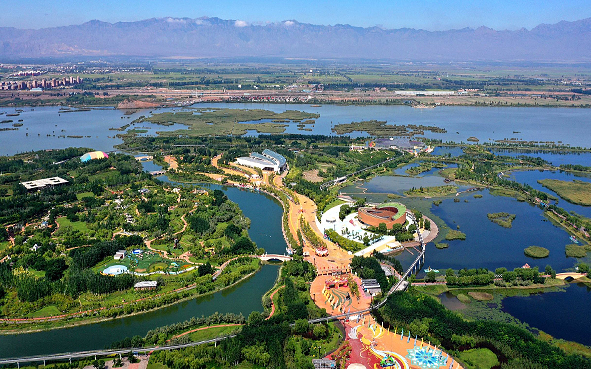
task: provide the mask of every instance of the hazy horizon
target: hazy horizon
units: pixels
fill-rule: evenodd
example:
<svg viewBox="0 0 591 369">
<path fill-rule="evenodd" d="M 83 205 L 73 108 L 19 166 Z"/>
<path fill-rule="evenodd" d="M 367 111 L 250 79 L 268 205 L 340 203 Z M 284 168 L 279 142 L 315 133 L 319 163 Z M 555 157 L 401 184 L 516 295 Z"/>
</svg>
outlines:
<svg viewBox="0 0 591 369">
<path fill-rule="evenodd" d="M 575 21 L 591 17 L 591 4 L 585 0 L 573 0 L 566 3 L 559 0 L 540 2 L 529 0 L 519 1 L 501 0 L 486 4 L 467 0 L 451 0 L 443 2 L 432 0 L 418 1 L 404 0 L 394 2 L 385 0 L 373 1 L 369 4 L 351 0 L 330 0 L 321 2 L 306 0 L 290 3 L 256 0 L 247 3 L 235 0 L 221 0 L 214 2 L 192 1 L 186 0 L 145 2 L 137 0 L 119 1 L 110 0 L 94 3 L 66 0 L 54 3 L 39 0 L 9 1 L 0 2 L 0 27 L 12 27 L 20 29 L 38 29 L 81 24 L 93 20 L 97 20 L 110 23 L 139 21 L 154 18 L 189 18 L 194 19 L 204 17 L 235 20 L 243 25 L 261 25 L 291 21 L 325 26 L 343 24 L 359 27 L 379 27 L 385 29 L 411 28 L 432 31 L 486 27 L 498 30 L 518 30 L 524 28 L 529 30 L 541 24 L 553 24 L 562 21 Z"/>
</svg>

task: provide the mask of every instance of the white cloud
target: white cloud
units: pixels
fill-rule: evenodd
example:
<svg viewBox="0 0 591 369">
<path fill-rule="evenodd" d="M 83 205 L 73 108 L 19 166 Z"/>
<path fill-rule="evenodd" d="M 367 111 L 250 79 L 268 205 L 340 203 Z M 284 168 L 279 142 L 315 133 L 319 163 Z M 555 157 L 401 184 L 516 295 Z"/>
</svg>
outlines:
<svg viewBox="0 0 591 369">
<path fill-rule="evenodd" d="M 166 19 L 167 22 L 172 23 L 186 23 L 186 20 L 184 19 L 174 18 L 170 18 L 170 17 Z"/>
<path fill-rule="evenodd" d="M 249 24 L 245 21 L 240 20 L 236 20 L 234 24 L 236 28 L 237 27 L 247 27 Z"/>
<path fill-rule="evenodd" d="M 285 26 L 290 27 L 288 26 L 292 26 L 296 23 L 294 21 L 288 20 L 289 21 L 285 21 L 284 24 Z"/>
</svg>

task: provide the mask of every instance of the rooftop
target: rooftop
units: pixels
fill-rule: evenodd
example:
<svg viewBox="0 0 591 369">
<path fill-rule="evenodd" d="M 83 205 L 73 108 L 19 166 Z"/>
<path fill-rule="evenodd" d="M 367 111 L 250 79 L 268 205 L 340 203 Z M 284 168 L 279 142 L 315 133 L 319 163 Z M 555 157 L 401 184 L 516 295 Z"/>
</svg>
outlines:
<svg viewBox="0 0 591 369">
<path fill-rule="evenodd" d="M 40 189 L 44 188 L 48 186 L 52 186 L 64 184 L 69 183 L 68 181 L 59 177 L 52 177 L 48 178 L 42 179 L 37 180 L 22 182 L 21 183 L 27 190 Z"/>
</svg>

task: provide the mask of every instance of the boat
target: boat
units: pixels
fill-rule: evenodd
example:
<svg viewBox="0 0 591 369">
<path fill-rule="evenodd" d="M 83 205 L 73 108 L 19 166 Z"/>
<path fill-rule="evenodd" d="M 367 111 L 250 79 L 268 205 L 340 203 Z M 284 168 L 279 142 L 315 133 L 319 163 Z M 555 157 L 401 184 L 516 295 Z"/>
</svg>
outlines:
<svg viewBox="0 0 591 369">
<path fill-rule="evenodd" d="M 572 235 L 570 236 L 570 240 L 574 243 L 578 244 L 579 243 L 576 237 Z"/>
<path fill-rule="evenodd" d="M 424 270 L 426 272 L 432 272 L 430 271 L 437 273 L 439 273 L 439 270 L 435 269 L 432 269 L 430 266 L 429 268 Z"/>
</svg>

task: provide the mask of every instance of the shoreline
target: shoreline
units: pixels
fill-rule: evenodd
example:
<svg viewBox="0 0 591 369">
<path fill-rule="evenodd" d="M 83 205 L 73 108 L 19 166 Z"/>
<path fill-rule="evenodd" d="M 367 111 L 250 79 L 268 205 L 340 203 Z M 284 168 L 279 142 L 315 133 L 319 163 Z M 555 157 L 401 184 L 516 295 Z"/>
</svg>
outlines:
<svg viewBox="0 0 591 369">
<path fill-rule="evenodd" d="M 66 320 L 66 324 L 54 327 L 30 329 L 16 330 L 5 330 L 0 328 L 0 335 L 13 335 L 33 333 L 58 329 L 70 328 L 85 325 L 99 323 L 107 321 L 119 319 L 156 311 L 163 308 L 175 305 L 179 303 L 221 292 L 229 288 L 234 287 L 237 285 L 253 276 L 262 269 L 262 262 L 256 271 L 247 274 L 234 283 L 220 289 L 195 296 L 190 296 L 171 303 L 159 306 L 152 309 L 139 311 L 134 313 L 121 315 L 109 318 L 96 318 L 82 319 L 78 321 L 70 322 L 72 324 L 67 324 L 67 319 L 63 318 Z M 58 320 L 49 321 L 49 322 L 58 321 Z M 32 321 L 30 324 L 34 324 Z M 22 323 L 25 324 L 29 324 L 29 323 Z M 7 324 L 2 324 L 6 326 Z"/>
</svg>

